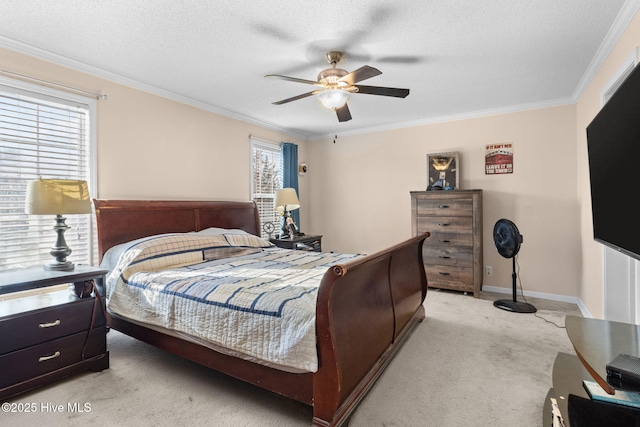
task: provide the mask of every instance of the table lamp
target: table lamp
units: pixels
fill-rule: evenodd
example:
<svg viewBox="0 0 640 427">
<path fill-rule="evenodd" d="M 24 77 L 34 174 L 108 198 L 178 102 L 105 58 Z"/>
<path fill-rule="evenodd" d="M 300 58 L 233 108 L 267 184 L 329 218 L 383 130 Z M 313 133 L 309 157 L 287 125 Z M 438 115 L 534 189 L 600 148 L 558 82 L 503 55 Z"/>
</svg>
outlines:
<svg viewBox="0 0 640 427">
<path fill-rule="evenodd" d="M 56 259 L 43 267 L 47 270 L 66 271 L 74 270 L 74 264 L 65 258 L 71 254 L 72 250 L 68 247 L 64 237 L 64 232 L 71 227 L 66 225 L 64 214 L 84 214 L 91 213 L 91 205 L 87 182 L 80 180 L 58 179 L 39 179 L 28 182 L 25 205 L 26 214 L 43 215 L 56 215 L 56 224 L 53 228 L 57 235 L 55 246 L 51 248 L 50 254 Z"/>
<path fill-rule="evenodd" d="M 283 238 L 287 236 L 292 237 L 297 229 L 297 227 L 292 218 L 290 212 L 300 207 L 300 203 L 294 188 L 283 188 L 276 191 L 275 200 L 276 211 L 281 212 L 284 219 L 281 229 L 280 238 Z M 294 230 L 290 230 L 292 226 Z"/>
</svg>

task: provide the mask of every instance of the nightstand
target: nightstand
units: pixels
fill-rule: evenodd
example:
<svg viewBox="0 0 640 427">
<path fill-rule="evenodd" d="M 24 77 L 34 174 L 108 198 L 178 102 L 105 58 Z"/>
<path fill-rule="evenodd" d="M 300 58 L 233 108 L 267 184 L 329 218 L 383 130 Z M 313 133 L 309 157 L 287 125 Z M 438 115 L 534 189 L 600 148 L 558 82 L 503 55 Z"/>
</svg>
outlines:
<svg viewBox="0 0 640 427">
<path fill-rule="evenodd" d="M 109 367 L 109 355 L 106 349 L 106 323 L 103 298 L 95 298 L 95 294 L 85 293 L 84 297 L 79 297 L 85 287 L 93 286 L 91 282 L 95 282 L 97 289 L 102 289 L 107 271 L 89 266 L 76 266 L 74 271 L 48 271 L 41 267 L 0 271 L 0 369 L 0 400 L 52 382 L 72 374 L 85 370 L 100 371 Z M 74 288 L 42 292 L 27 292 L 41 288 L 72 283 Z"/>
<path fill-rule="evenodd" d="M 322 235 L 305 235 L 303 236 L 297 236 L 293 238 L 285 238 L 281 239 L 277 238 L 271 238 L 270 241 L 277 246 L 282 248 L 296 250 L 303 250 L 310 251 L 321 252 L 321 243 Z"/>
</svg>

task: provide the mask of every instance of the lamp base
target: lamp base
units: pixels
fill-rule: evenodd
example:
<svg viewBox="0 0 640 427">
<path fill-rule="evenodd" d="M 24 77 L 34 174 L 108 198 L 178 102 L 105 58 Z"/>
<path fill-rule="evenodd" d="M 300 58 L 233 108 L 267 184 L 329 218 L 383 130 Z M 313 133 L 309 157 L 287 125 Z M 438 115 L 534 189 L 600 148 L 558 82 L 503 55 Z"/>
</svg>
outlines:
<svg viewBox="0 0 640 427">
<path fill-rule="evenodd" d="M 57 238 L 55 246 L 51 248 L 49 253 L 56 259 L 54 260 L 44 266 L 45 270 L 54 271 L 71 271 L 75 268 L 73 263 L 67 260 L 67 256 L 69 256 L 73 251 L 68 247 L 64 237 L 65 231 L 71 227 L 66 225 L 66 218 L 61 215 L 56 215 L 56 225 L 53 227 L 57 234 Z"/>
<path fill-rule="evenodd" d="M 75 268 L 75 264 L 69 261 L 63 262 L 52 262 L 44 265 L 44 269 L 48 271 L 73 271 Z"/>
</svg>

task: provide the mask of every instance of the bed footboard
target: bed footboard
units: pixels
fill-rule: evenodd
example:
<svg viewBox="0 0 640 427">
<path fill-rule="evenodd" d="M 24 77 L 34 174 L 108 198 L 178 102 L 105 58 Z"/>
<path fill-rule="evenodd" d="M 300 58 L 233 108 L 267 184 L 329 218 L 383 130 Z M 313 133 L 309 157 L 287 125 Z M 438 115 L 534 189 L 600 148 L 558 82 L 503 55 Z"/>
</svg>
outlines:
<svg viewBox="0 0 640 427">
<path fill-rule="evenodd" d="M 427 284 L 422 255 L 422 246 L 429 233 L 425 233 L 385 250 L 331 269 L 324 275 L 319 291 L 316 312 L 318 349 L 320 365 L 313 382 L 314 426 L 338 426 L 346 420 L 391 360 L 416 324 L 424 318 L 423 302 L 426 296 Z"/>
</svg>

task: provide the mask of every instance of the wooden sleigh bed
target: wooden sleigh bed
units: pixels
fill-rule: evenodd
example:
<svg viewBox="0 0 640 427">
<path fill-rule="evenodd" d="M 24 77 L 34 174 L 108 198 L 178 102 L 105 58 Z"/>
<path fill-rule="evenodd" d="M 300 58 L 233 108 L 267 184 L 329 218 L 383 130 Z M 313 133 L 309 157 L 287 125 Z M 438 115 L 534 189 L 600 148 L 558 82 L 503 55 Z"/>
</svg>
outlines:
<svg viewBox="0 0 640 427">
<path fill-rule="evenodd" d="M 322 278 L 316 300 L 316 332 L 318 367 L 316 372 L 292 373 L 225 354 L 206 347 L 108 313 L 107 318 L 110 327 L 184 358 L 314 407 L 312 426 L 338 426 L 346 422 L 351 414 L 409 336 L 412 330 L 425 316 L 423 302 L 426 296 L 427 284 L 422 258 L 422 247 L 428 232 L 389 248 L 328 269 Z M 197 231 L 213 227 L 242 230 L 260 236 L 259 212 L 254 202 L 94 200 L 96 214 L 100 257 L 111 247 L 143 237 L 160 234 Z"/>
</svg>

